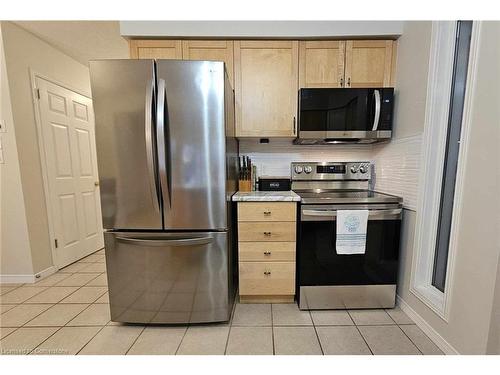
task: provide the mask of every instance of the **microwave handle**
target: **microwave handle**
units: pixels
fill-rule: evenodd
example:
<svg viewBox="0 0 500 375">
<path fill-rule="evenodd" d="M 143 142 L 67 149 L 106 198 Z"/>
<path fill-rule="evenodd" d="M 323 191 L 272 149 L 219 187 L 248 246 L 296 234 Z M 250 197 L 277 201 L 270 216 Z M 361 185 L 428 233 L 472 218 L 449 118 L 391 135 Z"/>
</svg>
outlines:
<svg viewBox="0 0 500 375">
<path fill-rule="evenodd" d="M 380 117 L 381 105 L 381 100 L 380 91 L 378 90 L 374 90 L 373 94 L 374 96 L 375 108 L 374 123 L 373 121 L 372 131 L 377 131 L 378 129 Z"/>
</svg>

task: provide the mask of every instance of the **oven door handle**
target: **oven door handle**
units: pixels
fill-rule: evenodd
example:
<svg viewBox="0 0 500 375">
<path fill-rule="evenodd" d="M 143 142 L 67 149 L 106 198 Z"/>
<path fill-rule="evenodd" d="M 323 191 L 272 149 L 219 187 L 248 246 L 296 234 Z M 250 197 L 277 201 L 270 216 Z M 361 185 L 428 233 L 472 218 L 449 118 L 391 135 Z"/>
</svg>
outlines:
<svg viewBox="0 0 500 375">
<path fill-rule="evenodd" d="M 337 210 L 327 210 L 307 209 L 303 209 L 301 213 L 302 220 L 309 221 L 323 221 L 327 218 L 334 219 L 337 215 Z M 378 220 L 399 219 L 401 218 L 402 208 L 396 208 L 398 209 L 376 210 L 369 210 L 369 215 L 368 213 L 369 220 Z"/>
</svg>

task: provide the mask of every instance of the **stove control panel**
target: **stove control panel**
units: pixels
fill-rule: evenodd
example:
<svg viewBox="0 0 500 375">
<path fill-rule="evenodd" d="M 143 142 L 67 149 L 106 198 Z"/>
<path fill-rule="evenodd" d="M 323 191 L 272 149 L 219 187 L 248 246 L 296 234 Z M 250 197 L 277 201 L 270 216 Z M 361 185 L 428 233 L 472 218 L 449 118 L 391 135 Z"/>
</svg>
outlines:
<svg viewBox="0 0 500 375">
<path fill-rule="evenodd" d="M 370 180 L 372 165 L 370 162 L 291 162 L 291 172 L 292 180 L 319 180 L 323 181 L 334 180 L 346 180 L 365 181 Z"/>
</svg>

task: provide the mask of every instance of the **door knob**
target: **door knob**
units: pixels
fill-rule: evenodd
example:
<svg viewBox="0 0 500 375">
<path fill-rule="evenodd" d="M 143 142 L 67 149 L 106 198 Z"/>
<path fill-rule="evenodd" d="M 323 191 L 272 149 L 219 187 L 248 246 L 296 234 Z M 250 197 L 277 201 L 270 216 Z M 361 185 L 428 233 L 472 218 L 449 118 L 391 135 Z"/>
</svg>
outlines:
<svg viewBox="0 0 500 375">
<path fill-rule="evenodd" d="M 96 187 L 99 186 L 99 181 L 95 181 L 94 184 Z"/>
</svg>

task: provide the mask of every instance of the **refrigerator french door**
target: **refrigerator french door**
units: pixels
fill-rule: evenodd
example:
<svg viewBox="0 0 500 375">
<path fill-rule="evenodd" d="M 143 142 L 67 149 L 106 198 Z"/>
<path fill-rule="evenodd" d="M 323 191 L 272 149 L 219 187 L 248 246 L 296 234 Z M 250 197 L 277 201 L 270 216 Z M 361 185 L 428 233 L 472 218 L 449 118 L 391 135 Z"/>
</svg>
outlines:
<svg viewBox="0 0 500 375">
<path fill-rule="evenodd" d="M 237 144 L 230 130 L 234 125 L 233 94 L 223 62 L 162 60 L 103 60 L 90 62 L 91 79 L 95 113 L 98 163 L 100 173 L 111 317 L 113 321 L 136 323 L 196 323 L 228 320 L 234 299 L 231 214 L 230 198 L 236 189 L 236 166 Z"/>
</svg>

